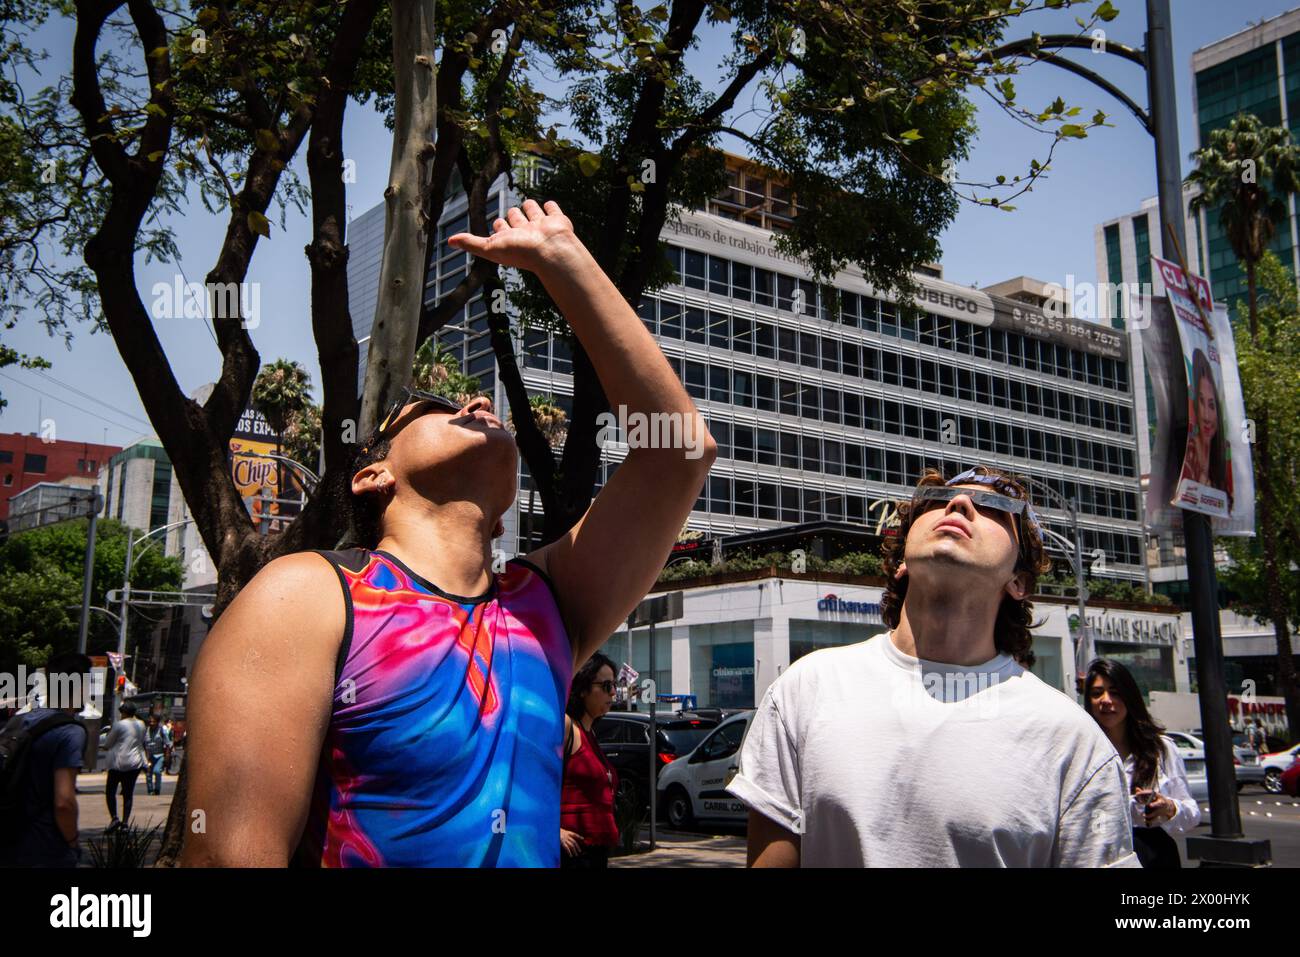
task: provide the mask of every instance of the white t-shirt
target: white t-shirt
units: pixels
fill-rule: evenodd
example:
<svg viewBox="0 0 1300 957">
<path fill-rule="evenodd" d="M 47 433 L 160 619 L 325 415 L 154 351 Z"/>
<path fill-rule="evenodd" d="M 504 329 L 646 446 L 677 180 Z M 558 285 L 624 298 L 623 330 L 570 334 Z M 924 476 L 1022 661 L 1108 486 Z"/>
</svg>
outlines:
<svg viewBox="0 0 1300 957">
<path fill-rule="evenodd" d="M 801 866 L 1016 866 L 1140 866 L 1133 852 L 1126 779 L 1119 756 L 1099 726 L 1070 698 L 1049 686 L 1004 654 L 976 667 L 948 665 L 907 656 L 884 633 L 861 643 L 816 651 L 796 661 L 767 690 L 746 737 L 737 774 L 727 789 L 751 808 L 800 836 Z"/>
<path fill-rule="evenodd" d="M 1158 762 L 1158 778 L 1156 790 L 1162 795 L 1173 800 L 1177 808 L 1174 817 L 1157 825 L 1172 834 L 1183 834 L 1195 828 L 1201 821 L 1201 812 L 1197 801 L 1191 796 L 1187 779 L 1185 765 L 1172 739 L 1163 735 L 1159 738 L 1164 750 Z M 1146 826 L 1144 809 L 1133 800 L 1130 807 L 1133 826 Z M 1131 754 L 1123 762 L 1127 781 L 1132 791 L 1132 778 L 1135 768 L 1135 757 Z M 1143 782 L 1141 786 L 1150 787 L 1150 782 Z"/>
</svg>

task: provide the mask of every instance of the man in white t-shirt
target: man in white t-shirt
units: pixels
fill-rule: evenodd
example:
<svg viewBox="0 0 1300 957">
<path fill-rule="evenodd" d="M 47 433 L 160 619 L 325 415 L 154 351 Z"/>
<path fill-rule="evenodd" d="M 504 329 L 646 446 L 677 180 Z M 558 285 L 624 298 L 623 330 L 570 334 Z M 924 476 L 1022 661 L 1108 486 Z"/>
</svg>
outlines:
<svg viewBox="0 0 1300 957">
<path fill-rule="evenodd" d="M 751 866 L 1138 866 L 1132 847 L 1127 789 L 1120 757 L 1099 727 L 1075 701 L 1031 674 L 1030 601 L 1037 576 L 1048 568 L 1038 524 L 1023 487 L 1006 473 L 980 466 L 945 482 L 939 472 L 926 471 L 911 502 L 900 507 L 898 535 L 886 544 L 885 568 L 889 579 L 881 614 L 892 630 L 856 644 L 819 650 L 798 659 L 767 689 L 744 742 L 737 775 L 726 788 L 749 806 L 748 858 Z"/>
</svg>

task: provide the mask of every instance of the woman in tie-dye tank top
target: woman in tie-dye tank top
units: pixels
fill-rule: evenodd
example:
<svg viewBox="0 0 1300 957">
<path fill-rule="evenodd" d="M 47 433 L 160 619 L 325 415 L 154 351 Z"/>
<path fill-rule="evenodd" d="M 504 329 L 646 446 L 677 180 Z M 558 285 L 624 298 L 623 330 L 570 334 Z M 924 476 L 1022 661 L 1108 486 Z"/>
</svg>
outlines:
<svg viewBox="0 0 1300 957">
<path fill-rule="evenodd" d="M 449 244 L 504 266 L 534 271 L 569 322 L 622 421 L 670 422 L 676 442 L 630 440 L 628 455 L 577 523 L 549 544 L 508 562 L 492 546 L 517 498 L 518 448 L 484 397 L 456 402 L 425 392 L 400 391 L 346 468 L 351 481 L 343 500 L 357 548 L 286 554 L 260 570 L 226 609 L 203 644 L 191 682 L 188 809 L 202 811 L 204 827 L 188 835 L 181 862 L 188 865 L 445 866 L 558 866 L 563 712 L 574 669 L 596 651 L 652 586 L 706 476 L 715 448 L 695 407 L 642 323 L 576 236 L 557 204 L 528 201 L 494 222 L 491 237 L 455 234 Z M 257 701 L 260 719 L 280 729 L 274 740 L 254 737 L 228 719 L 236 702 Z"/>
</svg>

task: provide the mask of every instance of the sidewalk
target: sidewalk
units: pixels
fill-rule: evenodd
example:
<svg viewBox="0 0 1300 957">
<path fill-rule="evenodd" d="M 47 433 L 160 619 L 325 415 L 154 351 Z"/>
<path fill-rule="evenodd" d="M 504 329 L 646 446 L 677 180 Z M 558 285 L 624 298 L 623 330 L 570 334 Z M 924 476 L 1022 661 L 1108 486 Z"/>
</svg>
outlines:
<svg viewBox="0 0 1300 957">
<path fill-rule="evenodd" d="M 78 774 L 77 789 L 80 838 L 84 849 L 88 841 L 99 839 L 111 819 L 105 798 L 107 771 Z M 176 785 L 176 776 L 163 774 L 161 795 L 148 795 L 146 788 L 144 772 L 137 777 L 133 795 L 132 824 L 147 829 L 159 824 L 165 824 Z M 124 812 L 120 789 L 117 795 L 118 815 Z M 83 864 L 86 864 L 86 854 L 83 849 Z"/>
<path fill-rule="evenodd" d="M 741 834 L 711 835 L 658 828 L 656 835 L 656 850 L 636 854 L 611 858 L 608 866 L 612 868 L 673 868 L 696 867 L 721 868 L 744 868 L 746 863 L 746 838 Z M 639 834 L 638 844 L 643 847 L 649 844 L 649 829 L 645 826 Z"/>
</svg>

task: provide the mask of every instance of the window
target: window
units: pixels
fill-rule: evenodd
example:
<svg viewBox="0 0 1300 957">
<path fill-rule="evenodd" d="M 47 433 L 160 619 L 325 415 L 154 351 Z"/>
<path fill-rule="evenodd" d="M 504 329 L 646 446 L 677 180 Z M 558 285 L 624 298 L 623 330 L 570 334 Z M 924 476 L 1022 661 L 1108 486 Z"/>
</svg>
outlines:
<svg viewBox="0 0 1300 957">
<path fill-rule="evenodd" d="M 656 307 L 657 301 L 654 297 L 643 296 L 638 306 L 637 311 L 648 331 L 653 335 L 657 333 L 656 322 Z"/>
<path fill-rule="evenodd" d="M 732 292 L 733 298 L 747 302 L 752 300 L 752 285 L 753 267 L 735 261 L 732 265 Z"/>
<path fill-rule="evenodd" d="M 737 315 L 732 317 L 732 348 L 737 352 L 745 354 L 753 354 L 753 320 Z"/>
<path fill-rule="evenodd" d="M 838 340 L 828 337 L 822 339 L 821 360 L 821 368 L 825 371 L 836 373 L 840 372 L 840 344 Z"/>
<path fill-rule="evenodd" d="M 709 293 L 725 297 L 730 295 L 730 260 L 714 255 L 709 255 Z"/>
<path fill-rule="evenodd" d="M 555 334 L 552 338 L 552 371 L 567 375 L 572 373 L 572 354 L 570 344 L 564 336 Z"/>
<path fill-rule="evenodd" d="M 755 354 L 761 357 L 771 359 L 776 357 L 776 349 L 775 344 L 776 330 L 773 325 L 763 322 L 754 322 L 754 336 Z"/>
<path fill-rule="evenodd" d="M 841 346 L 842 371 L 846 376 L 861 377 L 862 373 L 861 364 L 861 349 L 858 344 L 851 342 L 843 342 Z"/>
<path fill-rule="evenodd" d="M 692 288 L 705 289 L 705 265 L 706 257 L 704 253 L 689 249 L 683 249 L 683 280 L 685 285 Z"/>
<path fill-rule="evenodd" d="M 738 461 L 754 462 L 754 431 L 752 427 L 736 424 L 733 430 L 733 458 Z"/>
<path fill-rule="evenodd" d="M 732 376 L 733 401 L 735 405 L 752 408 L 754 404 L 753 379 L 752 373 L 738 370 L 734 370 Z"/>
<path fill-rule="evenodd" d="M 4 477 L 4 486 L 13 486 L 14 477 L 12 473 L 7 473 Z"/>
<path fill-rule="evenodd" d="M 730 396 L 729 381 L 730 377 L 729 370 L 725 367 L 712 366 L 709 370 L 709 401 L 726 403 L 730 402 Z"/>
<path fill-rule="evenodd" d="M 14 455 L 12 451 L 8 450 L 0 450 L 0 464 L 11 464 L 14 460 Z"/>
<path fill-rule="evenodd" d="M 773 303 L 774 274 L 770 270 L 754 268 L 754 302 L 759 305 L 771 307 Z"/>
<path fill-rule="evenodd" d="M 779 381 L 779 409 L 782 414 L 798 416 L 799 412 L 799 394 L 800 390 L 799 383 L 782 377 Z"/>
<path fill-rule="evenodd" d="M 862 424 L 862 398 L 859 394 L 846 391 L 843 395 L 843 424 L 853 428 L 860 428 Z"/>
<path fill-rule="evenodd" d="M 799 437 L 793 433 L 781 432 L 779 436 L 779 463 L 781 467 L 796 469 L 800 468 L 799 449 Z"/>
<path fill-rule="evenodd" d="M 686 341 L 701 344 L 706 344 L 706 311 L 697 307 L 687 307 L 685 311 L 684 328 Z"/>
<path fill-rule="evenodd" d="M 764 519 L 775 520 L 779 518 L 779 507 L 778 503 L 779 493 L 777 486 L 759 482 L 757 486 L 757 517 Z"/>
<path fill-rule="evenodd" d="M 776 274 L 777 292 L 777 308 L 788 311 L 793 311 L 794 292 L 797 287 L 797 282 L 794 278 L 784 274 Z"/>
<path fill-rule="evenodd" d="M 25 453 L 23 469 L 24 473 L 33 473 L 42 474 L 46 472 L 47 462 L 47 456 L 39 454 Z"/>
<path fill-rule="evenodd" d="M 760 465 L 778 465 L 778 455 L 777 434 L 773 429 L 758 428 L 755 433 L 755 459 Z"/>
<path fill-rule="evenodd" d="M 838 390 L 830 388 L 822 388 L 821 395 L 822 421 L 837 424 L 841 423 L 841 394 Z"/>
<path fill-rule="evenodd" d="M 681 303 L 661 300 L 660 305 L 660 336 L 666 338 L 681 339 L 683 334 L 681 313 L 682 309 Z"/>
<path fill-rule="evenodd" d="M 777 412 L 776 385 L 776 379 L 770 376 L 760 375 L 756 377 L 755 407 L 761 411 Z"/>
<path fill-rule="evenodd" d="M 801 440 L 803 467 L 804 471 L 822 471 L 821 457 L 820 440 L 815 436 L 803 436 Z"/>
<path fill-rule="evenodd" d="M 796 330 L 782 327 L 778 329 L 778 357 L 781 362 L 798 363 L 798 334 Z"/>
<path fill-rule="evenodd" d="M 817 336 L 808 332 L 801 332 L 799 336 L 800 344 L 800 364 L 814 369 L 818 367 L 818 353 Z"/>
<path fill-rule="evenodd" d="M 706 398 L 706 366 L 702 363 L 686 359 L 684 366 L 685 377 L 684 383 L 691 398 L 702 399 Z"/>
<path fill-rule="evenodd" d="M 712 348 L 730 349 L 729 317 L 725 314 L 711 310 L 708 314 L 708 343 Z"/>
</svg>

